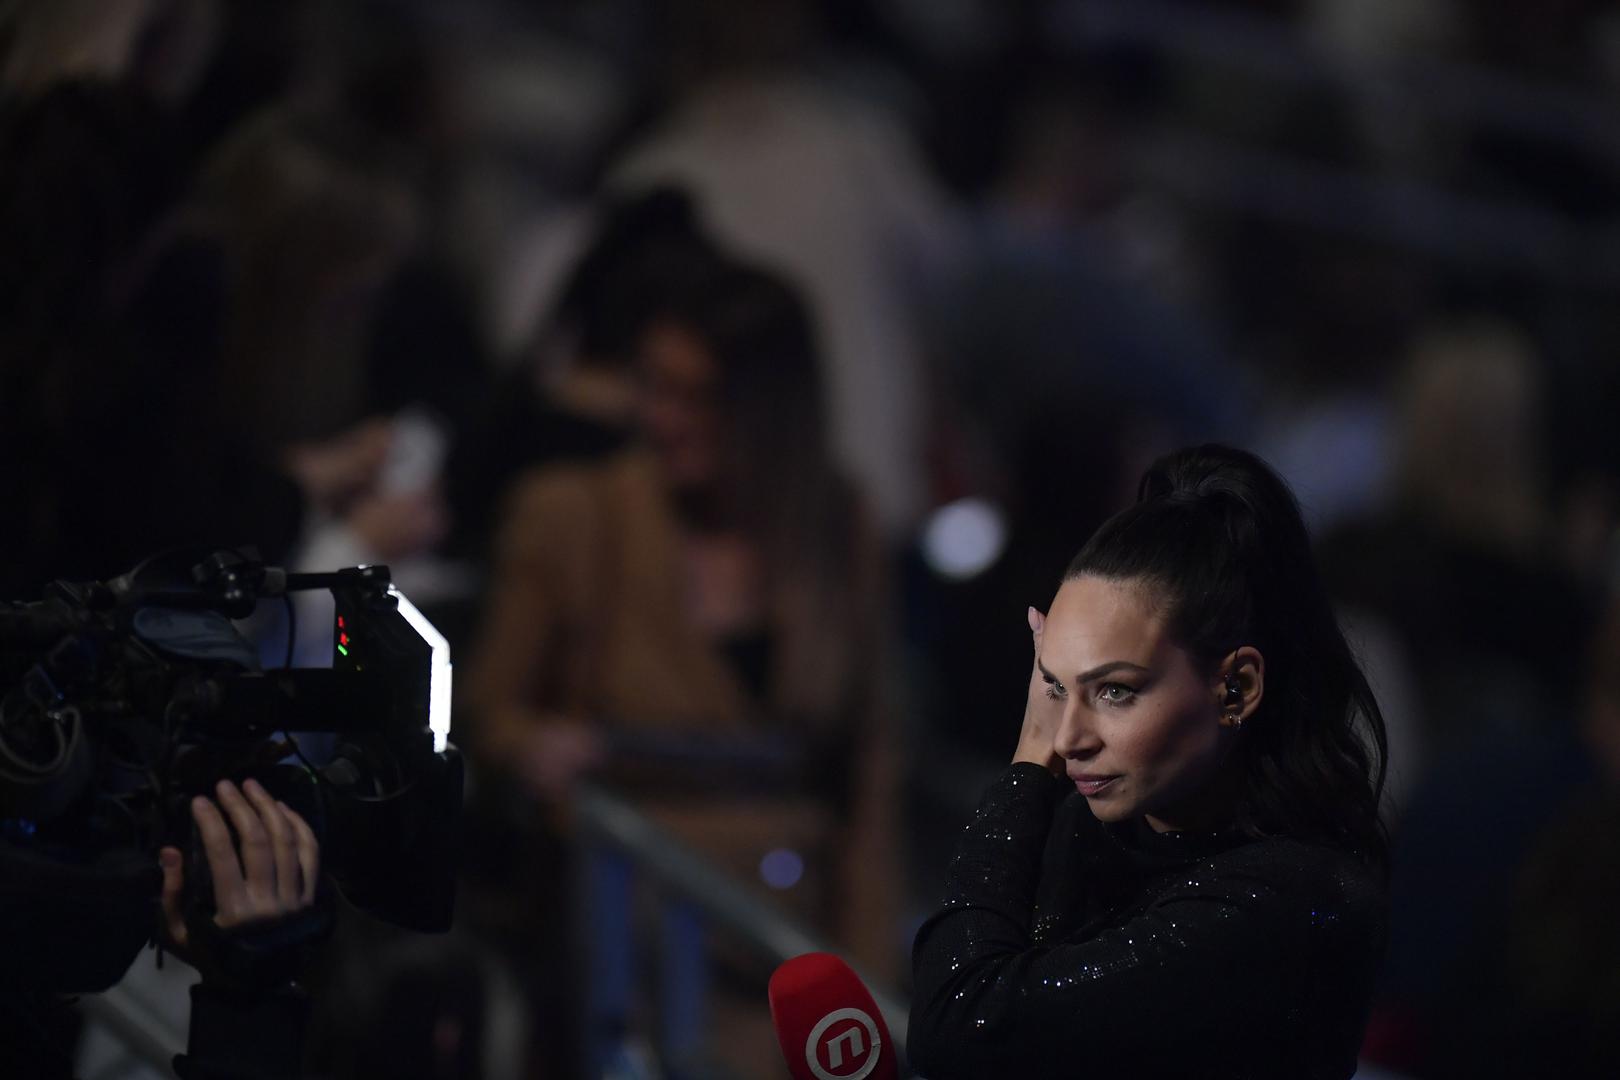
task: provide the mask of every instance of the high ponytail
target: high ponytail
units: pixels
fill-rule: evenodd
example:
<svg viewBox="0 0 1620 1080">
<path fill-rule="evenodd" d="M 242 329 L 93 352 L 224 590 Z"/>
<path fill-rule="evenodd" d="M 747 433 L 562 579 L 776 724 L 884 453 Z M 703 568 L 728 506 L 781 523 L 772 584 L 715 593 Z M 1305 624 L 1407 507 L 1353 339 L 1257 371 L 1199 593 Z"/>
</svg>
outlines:
<svg viewBox="0 0 1620 1080">
<path fill-rule="evenodd" d="M 1257 456 L 1224 446 L 1208 445 L 1178 451 L 1156 461 L 1140 480 L 1137 502 L 1103 523 L 1068 567 L 1065 578 L 1087 575 L 1148 583 L 1166 606 L 1172 637 L 1201 663 L 1213 666 L 1239 646 L 1252 645 L 1266 658 L 1264 699 L 1238 735 L 1229 761 L 1243 777 L 1237 825 L 1253 836 L 1291 836 L 1345 849 L 1380 867 L 1387 867 L 1388 837 L 1378 812 L 1387 760 L 1387 740 L 1381 711 L 1331 609 L 1317 570 L 1298 504 L 1284 482 Z"/>
</svg>

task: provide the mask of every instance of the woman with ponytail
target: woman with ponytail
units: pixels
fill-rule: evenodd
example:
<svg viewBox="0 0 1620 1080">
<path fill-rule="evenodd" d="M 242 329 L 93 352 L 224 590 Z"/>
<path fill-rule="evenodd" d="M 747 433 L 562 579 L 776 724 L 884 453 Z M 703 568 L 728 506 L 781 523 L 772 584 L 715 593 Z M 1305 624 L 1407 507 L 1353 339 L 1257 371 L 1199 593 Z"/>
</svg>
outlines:
<svg viewBox="0 0 1620 1080">
<path fill-rule="evenodd" d="M 1253 454 L 1204 445 L 1156 461 L 1141 481 L 1137 501 L 1102 525 L 1074 558 L 1046 615 L 1029 608 L 1035 656 L 1021 733 L 1011 765 L 986 793 L 951 862 L 944 902 L 918 933 L 909 1050 L 913 1068 L 931 1080 L 974 1077 L 1346 1078 L 1352 1076 L 1384 944 L 1387 841 L 1378 813 L 1386 753 L 1382 716 L 1323 592 L 1297 504 L 1284 483 Z"/>
</svg>

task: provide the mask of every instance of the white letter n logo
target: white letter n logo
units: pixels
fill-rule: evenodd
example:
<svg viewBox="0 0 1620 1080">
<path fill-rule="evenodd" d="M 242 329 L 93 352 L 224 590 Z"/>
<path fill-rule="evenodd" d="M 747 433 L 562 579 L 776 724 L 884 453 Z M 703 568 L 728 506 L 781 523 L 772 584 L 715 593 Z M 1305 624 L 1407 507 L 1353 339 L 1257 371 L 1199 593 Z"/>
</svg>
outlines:
<svg viewBox="0 0 1620 1080">
<path fill-rule="evenodd" d="M 847 1006 L 827 1014 L 813 1027 L 805 1043 L 805 1059 L 812 1075 L 818 1080 L 866 1080 L 876 1069 L 881 1056 L 882 1042 L 876 1022 L 865 1011 Z M 821 1039 L 837 1024 L 852 1020 L 856 1022 L 825 1042 Z M 828 1065 L 823 1067 L 820 1056 L 824 1049 Z M 846 1066 L 846 1040 L 849 1072 L 843 1071 Z"/>
<path fill-rule="evenodd" d="M 850 1055 L 852 1059 L 857 1058 L 864 1052 L 860 1027 L 853 1025 L 828 1043 L 828 1057 L 830 1067 L 836 1069 L 842 1067 L 844 1060 L 844 1053 L 842 1044 L 847 1040 L 850 1045 Z"/>
</svg>

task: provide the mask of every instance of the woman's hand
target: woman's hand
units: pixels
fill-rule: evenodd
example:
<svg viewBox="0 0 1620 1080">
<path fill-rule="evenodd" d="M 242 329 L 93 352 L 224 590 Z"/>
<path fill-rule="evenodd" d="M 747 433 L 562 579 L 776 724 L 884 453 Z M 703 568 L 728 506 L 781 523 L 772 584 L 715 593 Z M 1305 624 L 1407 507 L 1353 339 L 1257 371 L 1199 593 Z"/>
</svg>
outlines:
<svg viewBox="0 0 1620 1080">
<path fill-rule="evenodd" d="M 606 762 L 608 755 L 606 746 L 599 732 L 583 722 L 556 717 L 548 718 L 523 733 L 516 748 L 512 765 L 517 774 L 532 793 L 543 800 L 559 803 L 567 801 L 581 778 Z"/>
<path fill-rule="evenodd" d="M 1028 624 L 1032 635 L 1034 654 L 1026 700 L 1026 707 L 1018 745 L 1012 762 L 1027 762 L 1041 765 L 1056 776 L 1064 772 L 1063 760 L 1054 752 L 1055 739 L 1062 714 L 1062 703 L 1048 696 L 1044 679 L 1037 664 L 1044 622 L 1043 613 L 1030 606 L 1028 610 Z"/>
<path fill-rule="evenodd" d="M 192 799 L 191 810 L 206 854 L 215 900 L 215 923 L 223 929 L 281 917 L 306 909 L 314 903 L 319 870 L 319 847 L 314 833 L 301 817 L 250 778 L 240 790 L 229 781 L 220 781 L 215 792 L 239 839 L 236 844 L 216 803 L 202 796 Z M 182 902 L 183 862 L 179 849 L 164 846 L 159 853 L 163 880 L 161 899 L 165 929 L 172 947 L 183 953 L 189 941 Z"/>
<path fill-rule="evenodd" d="M 403 492 L 375 492 L 358 497 L 350 506 L 343 520 L 365 551 L 381 561 L 393 562 L 429 551 L 440 543 L 449 532 L 450 516 L 444 499 L 436 484 L 418 490 Z"/>
<path fill-rule="evenodd" d="M 310 502 L 325 512 L 337 513 L 353 498 L 372 487 L 387 459 L 393 440 L 393 426 L 389 421 L 373 418 L 326 440 L 301 443 L 290 447 L 283 456 L 283 463 Z"/>
</svg>

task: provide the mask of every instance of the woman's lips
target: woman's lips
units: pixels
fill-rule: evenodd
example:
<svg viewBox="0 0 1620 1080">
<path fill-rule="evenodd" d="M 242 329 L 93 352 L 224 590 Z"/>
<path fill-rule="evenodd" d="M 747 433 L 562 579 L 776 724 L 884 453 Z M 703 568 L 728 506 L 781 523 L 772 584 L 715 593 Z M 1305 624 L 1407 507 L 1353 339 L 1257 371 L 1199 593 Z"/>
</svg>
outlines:
<svg viewBox="0 0 1620 1080">
<path fill-rule="evenodd" d="M 1093 776 L 1083 774 L 1079 776 L 1071 776 L 1079 792 L 1088 797 L 1094 796 L 1108 788 L 1118 779 L 1120 775 L 1108 776 Z"/>
</svg>

